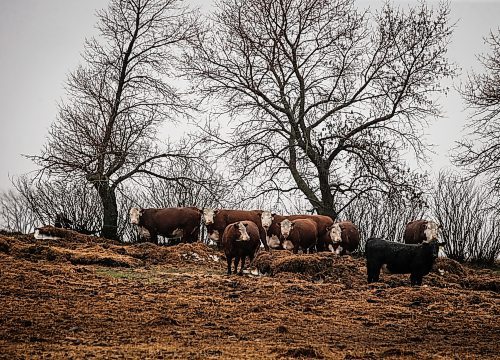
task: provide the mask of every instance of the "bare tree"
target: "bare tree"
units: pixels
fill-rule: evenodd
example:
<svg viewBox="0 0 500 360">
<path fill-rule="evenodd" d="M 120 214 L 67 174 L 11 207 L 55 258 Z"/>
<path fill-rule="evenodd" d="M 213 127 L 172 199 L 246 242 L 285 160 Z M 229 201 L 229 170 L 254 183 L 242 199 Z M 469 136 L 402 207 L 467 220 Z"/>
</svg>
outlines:
<svg viewBox="0 0 500 360">
<path fill-rule="evenodd" d="M 473 178 L 483 174 L 490 177 L 493 188 L 500 192 L 500 71 L 500 28 L 496 33 L 492 32 L 485 41 L 491 48 L 492 53 L 478 57 L 484 68 L 483 73 L 470 73 L 467 80 L 459 90 L 467 106 L 471 112 L 467 126 L 469 130 L 467 137 L 458 143 L 457 151 L 454 157 L 455 164 L 467 168 Z"/>
<path fill-rule="evenodd" d="M 433 212 L 435 217 L 441 225 L 442 237 L 447 243 L 444 249 L 447 256 L 460 262 L 471 261 L 493 264 L 500 254 L 500 218 L 493 205 L 489 190 L 483 186 L 476 185 L 473 180 L 464 180 L 461 176 L 448 172 L 440 172 L 433 196 Z"/>
<path fill-rule="evenodd" d="M 223 100 L 223 112 L 237 120 L 230 140 L 218 135 L 213 124 L 208 124 L 205 130 L 233 162 L 230 168 L 244 180 L 251 177 L 261 195 L 277 192 L 302 192 L 318 213 L 335 217 L 352 201 L 370 192 L 394 193 L 399 191 L 400 196 L 415 197 L 423 179 L 405 165 L 403 154 L 413 153 L 419 160 L 425 156 L 425 143 L 422 131 L 430 117 L 439 116 L 440 112 L 434 95 L 444 91 L 439 82 L 445 77 L 453 76 L 455 71 L 445 57 L 451 29 L 448 24 L 449 6 L 443 3 L 433 10 L 424 4 L 404 11 L 387 4 L 378 12 L 361 12 L 355 8 L 354 0 L 220 0 L 218 11 L 197 43 L 185 56 L 185 71 L 204 100 Z"/>
<path fill-rule="evenodd" d="M 169 173 L 162 175 L 179 179 L 183 178 L 192 179 L 192 181 L 186 182 L 176 182 L 166 181 L 161 177 L 155 177 L 143 178 L 139 182 L 141 190 L 136 198 L 136 203 L 144 207 L 152 207 L 156 208 L 194 206 L 202 208 L 205 207 L 218 207 L 227 202 L 227 198 L 230 192 L 228 185 L 215 169 L 207 167 L 198 166 L 198 164 L 182 164 L 182 166 L 172 167 L 168 169 Z"/>
<path fill-rule="evenodd" d="M 195 16 L 176 0 L 111 0 L 108 9 L 97 13 L 100 37 L 86 40 L 82 65 L 69 75 L 66 88 L 67 100 L 60 105 L 58 117 L 49 130 L 49 139 L 40 156 L 30 156 L 41 168 L 41 174 L 71 179 L 76 177 L 88 181 L 97 191 L 102 205 L 103 217 L 102 235 L 109 238 L 117 238 L 118 212 L 116 190 L 123 182 L 144 173 L 151 175 L 166 161 L 193 161 L 187 155 L 187 149 L 162 150 L 157 144 L 157 132 L 160 124 L 186 112 L 188 105 L 171 84 L 176 58 L 176 49 L 194 37 L 197 31 Z"/>
</svg>

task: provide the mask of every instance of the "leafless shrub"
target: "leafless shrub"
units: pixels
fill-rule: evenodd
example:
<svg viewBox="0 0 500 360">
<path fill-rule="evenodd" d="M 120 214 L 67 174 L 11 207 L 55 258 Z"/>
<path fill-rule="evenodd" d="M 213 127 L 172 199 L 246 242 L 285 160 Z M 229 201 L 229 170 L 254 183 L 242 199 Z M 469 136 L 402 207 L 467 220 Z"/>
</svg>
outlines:
<svg viewBox="0 0 500 360">
<path fill-rule="evenodd" d="M 37 220 L 36 215 L 27 207 L 25 198 L 15 191 L 10 189 L 9 191 L 0 193 L 0 228 L 9 231 L 14 232 L 29 233 L 33 231 Z"/>
<path fill-rule="evenodd" d="M 85 182 L 57 179 L 42 181 L 36 181 L 26 176 L 14 180 L 13 185 L 17 191 L 18 203 L 26 212 L 32 213 L 35 220 L 32 226 L 36 226 L 50 224 L 54 224 L 58 213 L 71 221 L 74 230 L 92 233 L 97 233 L 100 229 L 102 222 L 102 211 L 100 202 L 97 194 L 95 190 Z"/>
<path fill-rule="evenodd" d="M 351 221 L 358 227 L 361 237 L 360 245 L 358 251 L 363 252 L 366 239 L 373 237 L 381 237 L 393 241 L 402 242 L 406 224 L 410 221 L 424 217 L 427 210 L 427 206 L 422 197 L 414 199 L 406 199 L 396 196 L 389 197 L 380 193 L 374 193 L 358 199 L 347 206 L 340 217 L 343 219 Z"/>
<path fill-rule="evenodd" d="M 467 261 L 488 264 L 492 264 L 500 254 L 500 217 L 492 205 L 492 198 L 489 190 L 471 180 L 465 180 L 459 175 L 449 172 L 440 172 L 433 196 L 433 214 L 442 226 L 442 237 L 447 243 L 444 250 L 448 257 L 461 262 Z"/>
</svg>

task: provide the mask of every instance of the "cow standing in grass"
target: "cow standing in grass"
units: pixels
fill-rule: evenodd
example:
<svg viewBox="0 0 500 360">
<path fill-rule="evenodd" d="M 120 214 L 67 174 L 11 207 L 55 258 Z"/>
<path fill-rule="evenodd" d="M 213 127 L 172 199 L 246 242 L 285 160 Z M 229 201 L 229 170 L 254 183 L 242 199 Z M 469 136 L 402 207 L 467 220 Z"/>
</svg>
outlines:
<svg viewBox="0 0 500 360">
<path fill-rule="evenodd" d="M 232 260 L 234 259 L 234 272 L 242 275 L 247 256 L 250 260 L 250 264 L 252 262 L 256 252 L 260 245 L 260 232 L 258 226 L 251 221 L 240 221 L 227 225 L 223 233 L 221 244 L 224 250 L 227 262 L 227 274 L 231 275 Z M 239 272 L 238 271 L 238 265 L 241 260 L 241 268 Z"/>
</svg>

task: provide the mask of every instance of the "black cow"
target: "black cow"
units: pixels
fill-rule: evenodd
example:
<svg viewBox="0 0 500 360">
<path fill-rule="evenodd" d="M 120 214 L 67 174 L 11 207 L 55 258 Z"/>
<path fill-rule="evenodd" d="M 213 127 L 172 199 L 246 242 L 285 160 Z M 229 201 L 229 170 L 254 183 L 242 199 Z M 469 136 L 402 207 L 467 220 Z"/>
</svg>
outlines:
<svg viewBox="0 0 500 360">
<path fill-rule="evenodd" d="M 365 247 L 367 262 L 368 283 L 379 281 L 380 269 L 385 263 L 390 273 L 399 274 L 411 273 L 410 277 L 411 285 L 421 285 L 423 276 L 427 275 L 430 271 L 435 260 L 438 256 L 439 247 L 445 245 L 435 240 L 416 245 L 393 242 L 378 238 L 372 238 L 367 240 Z"/>
</svg>

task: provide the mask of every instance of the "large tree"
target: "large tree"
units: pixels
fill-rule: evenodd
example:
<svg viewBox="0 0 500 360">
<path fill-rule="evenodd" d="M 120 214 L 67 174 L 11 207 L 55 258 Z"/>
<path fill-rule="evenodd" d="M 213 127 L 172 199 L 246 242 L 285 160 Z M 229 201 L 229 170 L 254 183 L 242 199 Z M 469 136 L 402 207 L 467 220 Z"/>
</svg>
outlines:
<svg viewBox="0 0 500 360">
<path fill-rule="evenodd" d="M 231 167 L 244 180 L 254 176 L 262 180 L 258 184 L 259 194 L 300 191 L 318 212 L 334 217 L 353 200 L 369 192 L 400 193 L 411 197 L 418 196 L 422 178 L 408 169 L 404 159 L 413 156 L 424 159 L 426 144 L 422 133 L 429 119 L 441 115 L 435 96 L 443 92 L 439 81 L 455 73 L 445 56 L 452 27 L 448 24 L 449 6 L 443 3 L 433 8 L 424 4 L 404 10 L 387 4 L 377 11 L 359 11 L 352 0 L 221 0 L 205 32 L 185 58 L 185 71 L 205 100 L 222 100 L 224 107 L 221 111 L 230 114 L 236 120 L 231 140 L 221 139 L 227 153 L 234 162 Z M 210 123 L 207 133 L 215 127 Z"/>
<path fill-rule="evenodd" d="M 467 168 L 472 176 L 487 175 L 491 181 L 491 185 L 500 192 L 500 28 L 495 32 L 491 32 L 489 37 L 484 40 L 491 48 L 491 53 L 479 56 L 478 59 L 484 68 L 482 72 L 470 72 L 467 80 L 459 90 L 468 108 L 471 112 L 467 125 L 468 133 L 465 139 L 459 142 L 454 158 L 456 164 Z"/>
<path fill-rule="evenodd" d="M 189 160 L 183 151 L 178 150 L 167 152 L 157 145 L 157 134 L 159 127 L 164 121 L 173 119 L 189 109 L 178 90 L 172 86 L 177 49 L 195 36 L 197 29 L 195 15 L 181 5 L 179 0 L 111 0 L 108 9 L 97 12 L 99 37 L 86 40 L 83 56 L 83 64 L 70 74 L 66 84 L 67 98 L 59 107 L 58 117 L 49 130 L 48 142 L 43 149 L 41 155 L 30 157 L 41 166 L 41 173 L 51 176 L 68 177 L 81 177 L 91 183 L 102 201 L 103 216 L 102 236 L 116 239 L 118 214 L 116 188 L 125 181 L 140 174 L 154 175 L 157 168 L 166 161 Z"/>
</svg>

